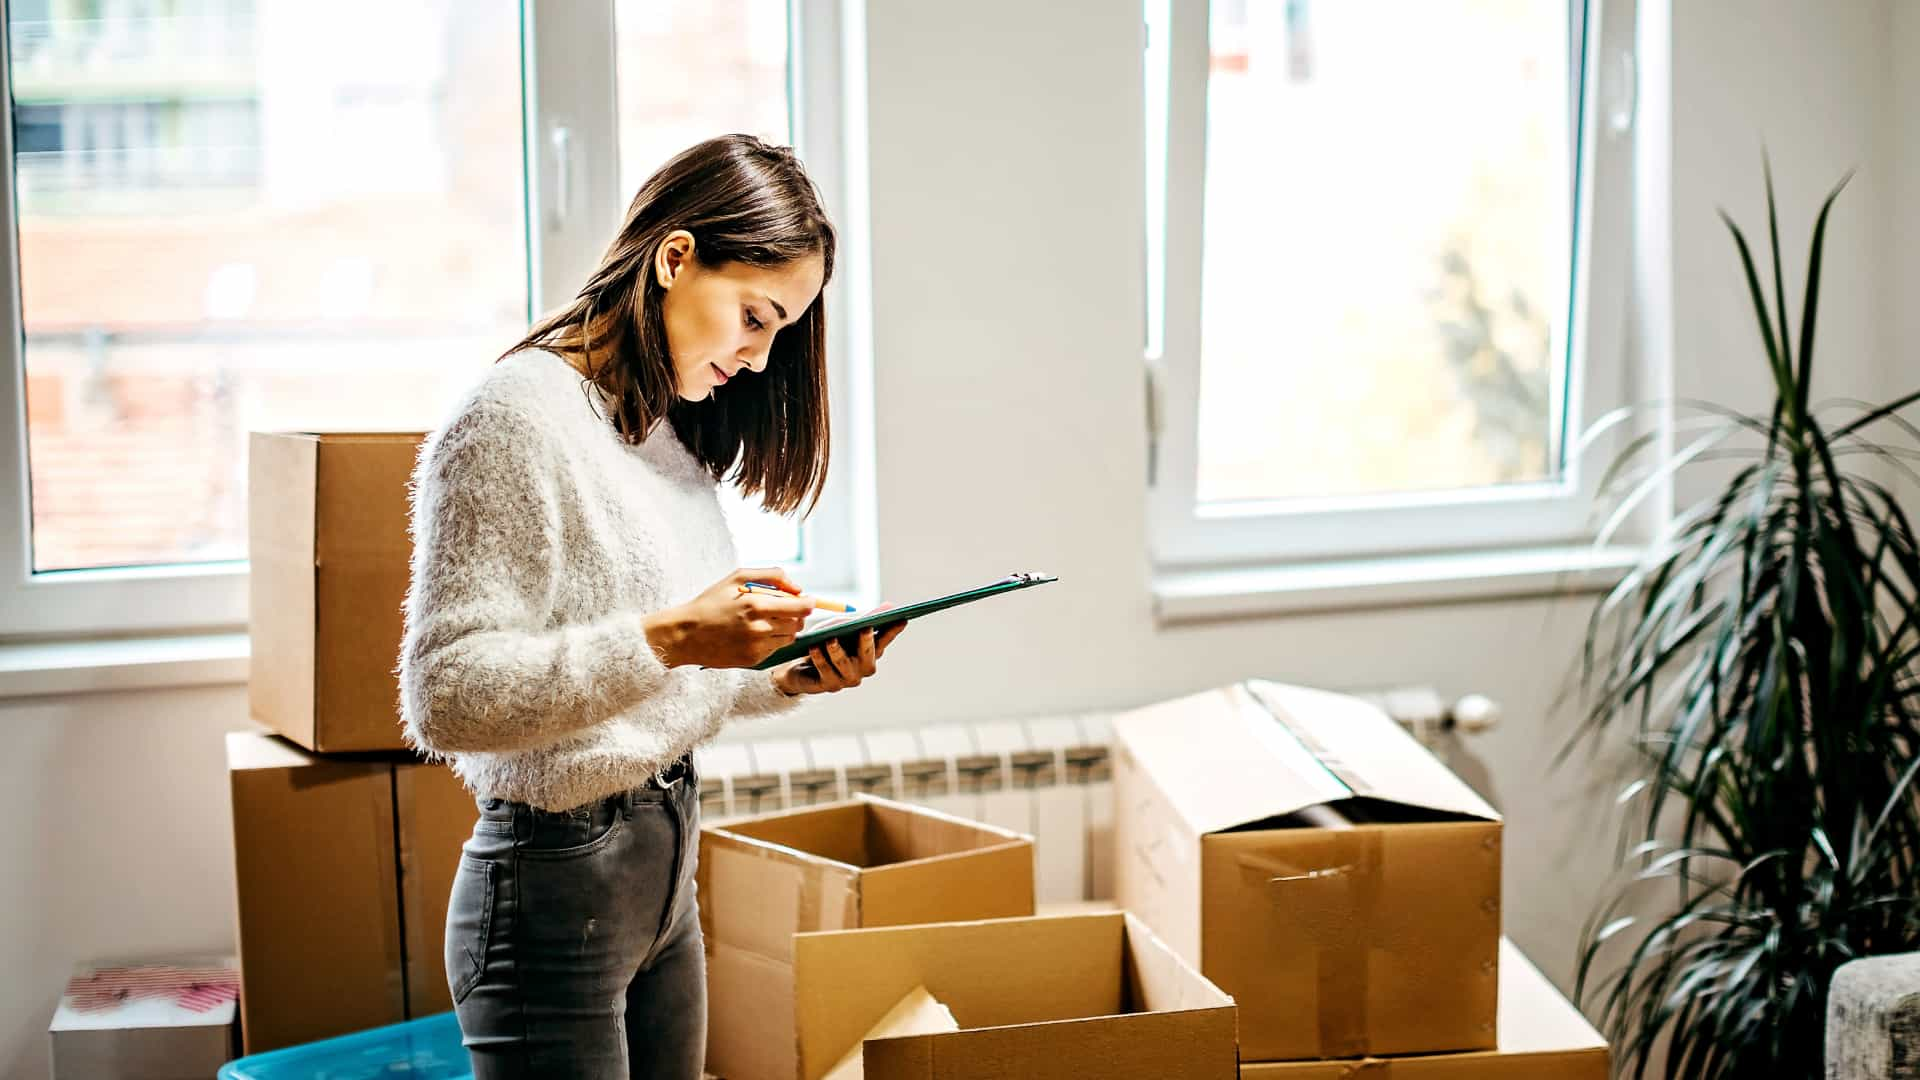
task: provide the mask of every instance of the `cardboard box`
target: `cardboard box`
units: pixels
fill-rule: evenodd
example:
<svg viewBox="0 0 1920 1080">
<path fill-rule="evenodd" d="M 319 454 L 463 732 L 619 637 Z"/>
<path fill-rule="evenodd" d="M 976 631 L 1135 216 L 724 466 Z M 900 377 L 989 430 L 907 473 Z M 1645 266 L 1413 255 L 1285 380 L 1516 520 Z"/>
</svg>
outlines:
<svg viewBox="0 0 1920 1080">
<path fill-rule="evenodd" d="M 322 758 L 265 733 L 237 732 L 227 735 L 233 812 L 244 1050 L 251 1054 L 444 1011 L 451 1007 L 441 946 L 452 876 L 479 810 L 447 768 L 384 758 Z"/>
<path fill-rule="evenodd" d="M 1355 1061 L 1277 1062 L 1242 1065 L 1241 1080 L 1607 1080 L 1610 1072 L 1609 1050 L 1603 1037 L 1509 940 L 1501 944 L 1499 1003 L 1499 1043 L 1498 1050 L 1391 1058 L 1368 1058 Z"/>
<path fill-rule="evenodd" d="M 791 1080 L 796 1075 L 792 935 L 802 932 L 1032 915 L 1034 908 L 1034 855 L 1031 837 L 864 794 L 849 801 L 703 828 L 697 879 L 709 969 L 709 1069 L 728 1080 Z M 910 985 L 885 1003 L 890 1006 Z"/>
<path fill-rule="evenodd" d="M 1501 823 L 1498 814 L 1381 711 L 1351 697 L 1256 681 L 1149 707 L 1114 719 L 1118 899 L 1239 1004 L 1242 1058 L 1249 1061 L 1494 1049 L 1498 966 Z"/>
<path fill-rule="evenodd" d="M 867 1040 L 863 1047 L 866 1080 L 986 1080 L 1013 1076 L 1028 1080 L 1225 1080 L 1236 1075 L 1234 1003 L 1128 914 L 1108 913 L 798 934 L 793 941 L 799 1080 L 818 1080 L 901 1000 L 919 986 L 951 1011 L 961 1030 Z"/>
<path fill-rule="evenodd" d="M 408 486 L 422 434 L 319 434 L 254 432 L 249 445 L 250 618 L 252 650 L 250 709 L 255 718 L 306 748 L 326 752 L 404 749 L 398 712 L 399 691 L 396 676 L 411 551 Z"/>
<path fill-rule="evenodd" d="M 189 1007 L 185 973 L 214 971 L 231 980 L 236 961 L 232 957 L 187 959 L 175 964 L 93 969 L 78 974 L 76 983 L 130 988 L 126 999 L 97 1008 L 84 988 L 79 998 L 71 990 L 63 995 L 49 1026 L 51 1080 L 205 1080 L 235 1056 L 234 1027 L 237 1005 L 231 1000 L 202 1002 L 203 1008 Z"/>
</svg>

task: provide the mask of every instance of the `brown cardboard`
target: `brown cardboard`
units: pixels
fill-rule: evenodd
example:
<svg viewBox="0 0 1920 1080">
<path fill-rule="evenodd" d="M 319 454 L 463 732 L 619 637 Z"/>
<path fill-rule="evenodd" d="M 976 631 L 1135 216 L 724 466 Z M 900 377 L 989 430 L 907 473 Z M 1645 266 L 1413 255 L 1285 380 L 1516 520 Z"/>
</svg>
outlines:
<svg viewBox="0 0 1920 1080">
<path fill-rule="evenodd" d="M 863 1050 L 865 1041 L 940 1032 L 957 1032 L 961 1028 L 948 1008 L 931 997 L 923 987 L 916 987 L 866 1033 L 861 1043 L 848 1052 L 825 1076 L 822 1080 L 864 1080 L 865 1072 Z"/>
<path fill-rule="evenodd" d="M 479 811 L 447 767 L 387 758 L 323 758 L 266 733 L 234 732 L 227 737 L 233 805 L 244 1049 L 255 1053 L 451 1009 L 445 976 L 442 942 L 453 873 Z"/>
<path fill-rule="evenodd" d="M 402 749 L 396 675 L 411 551 L 408 486 L 422 434 L 335 434 L 254 432 L 249 443 L 250 622 L 252 646 L 250 708 L 254 717 L 306 748 L 326 752 Z"/>
<path fill-rule="evenodd" d="M 227 736 L 233 814 L 244 1050 L 255 1053 L 406 1019 L 398 917 L 391 765 L 383 762 L 322 760 L 278 738 L 237 731 Z"/>
<path fill-rule="evenodd" d="M 1182 961 L 1137 920 L 1124 913 L 1022 918 L 799 934 L 793 940 L 799 1080 L 817 1080 L 905 995 L 919 985 L 950 1009 L 961 1030 L 864 1041 L 863 1050 L 867 1080 L 985 1080 L 1009 1076 L 1035 1080 L 1099 1077 L 1117 1080 L 1219 1080 L 1235 1076 L 1235 1013 L 1232 1000 Z"/>
<path fill-rule="evenodd" d="M 709 1068 L 729 1080 L 790 1080 L 794 1076 L 792 936 L 801 932 L 1029 915 L 1034 912 L 1034 867 L 1032 838 L 1011 831 L 957 819 L 924 808 L 864 795 L 852 800 L 703 828 L 698 873 L 701 918 L 707 947 L 709 979 Z"/>
<path fill-rule="evenodd" d="M 394 771 L 401 899 L 399 912 L 405 932 L 408 1017 L 417 1018 L 451 1010 L 453 1006 L 444 966 L 444 942 L 447 910 L 463 844 L 471 835 L 479 812 L 474 798 L 446 765 L 396 764 Z"/>
<path fill-rule="evenodd" d="M 1355 698 L 1255 681 L 1144 708 L 1113 719 L 1118 899 L 1239 1004 L 1241 1055 L 1253 1061 L 1492 1049 L 1495 1044 L 1500 888 L 1500 816 L 1382 712 Z"/>
<path fill-rule="evenodd" d="M 1609 1054 L 1605 1040 L 1511 942 L 1503 939 L 1501 946 L 1499 1001 L 1499 1044 L 1497 1050 L 1450 1054 L 1337 1061 L 1256 1063 L 1241 1067 L 1242 1080 L 1515 1080 L 1606 1080 L 1610 1072 Z"/>
</svg>

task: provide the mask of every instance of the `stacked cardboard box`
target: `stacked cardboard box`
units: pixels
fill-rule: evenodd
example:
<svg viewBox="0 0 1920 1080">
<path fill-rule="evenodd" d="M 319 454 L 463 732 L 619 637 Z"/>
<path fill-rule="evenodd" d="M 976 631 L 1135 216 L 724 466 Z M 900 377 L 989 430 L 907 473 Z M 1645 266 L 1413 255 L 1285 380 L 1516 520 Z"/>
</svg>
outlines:
<svg viewBox="0 0 1920 1080">
<path fill-rule="evenodd" d="M 395 673 L 411 552 L 408 485 L 423 435 L 415 434 L 254 433 L 249 446 L 250 633 L 252 654 L 249 700 L 252 716 L 304 748 L 319 752 L 404 751 L 397 711 L 398 689 Z"/>
<path fill-rule="evenodd" d="M 1468 1071 L 1405 1074 L 1497 1076 L 1501 1061 L 1512 1057 L 1518 1075 L 1585 1075 L 1530 1071 L 1517 1055 L 1565 1051 L 1574 1067 L 1606 1071 L 1606 1053 L 1588 1029 L 1564 1025 L 1548 1038 L 1568 1045 L 1540 1047 L 1534 1015 L 1564 1003 L 1544 980 L 1500 974 L 1519 957 L 1500 939 L 1501 820 L 1496 812 L 1382 712 L 1354 698 L 1265 682 L 1249 682 L 1137 710 L 1114 720 L 1118 900 L 1238 1002 L 1242 1061 L 1295 1063 L 1347 1058 L 1316 1073 L 1304 1064 L 1250 1068 L 1243 1075 L 1334 1076 L 1390 1054 L 1403 1072 L 1416 1054 Z M 1503 983 L 1508 996 L 1506 1021 L 1527 1026 L 1510 1041 L 1498 1028 Z"/>
<path fill-rule="evenodd" d="M 233 813 L 244 1050 L 254 1053 L 443 1011 L 451 1007 L 443 969 L 442 934 L 452 877 L 478 809 L 453 775 L 404 751 L 395 676 L 410 555 L 408 482 L 421 438 L 418 434 L 254 434 L 250 444 L 251 635 L 253 651 L 249 698 L 253 717 L 280 733 L 233 733 L 227 744 Z"/>
</svg>

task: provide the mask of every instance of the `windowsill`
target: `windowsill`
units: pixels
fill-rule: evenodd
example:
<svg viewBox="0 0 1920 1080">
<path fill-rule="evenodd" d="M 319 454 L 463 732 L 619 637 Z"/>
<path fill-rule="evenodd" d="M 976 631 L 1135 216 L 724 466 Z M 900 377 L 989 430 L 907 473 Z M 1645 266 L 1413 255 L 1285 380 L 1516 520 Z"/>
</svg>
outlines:
<svg viewBox="0 0 1920 1080">
<path fill-rule="evenodd" d="M 1577 546 L 1323 562 L 1279 567 L 1169 571 L 1155 575 L 1152 585 L 1156 613 L 1162 625 L 1357 609 L 1382 608 L 1556 595 L 1591 594 L 1609 589 L 1636 560 L 1640 550 L 1629 547 L 1594 548 Z"/>
<path fill-rule="evenodd" d="M 1596 551 L 1585 546 L 1324 563 L 1274 568 L 1185 571 L 1158 575 L 1152 583 L 1156 609 L 1162 625 L 1242 618 L 1550 595 L 1588 594 L 1609 588 L 1638 555 L 1637 549 L 1617 547 Z M 248 678 L 250 647 L 246 632 L 0 644 L 0 700 L 204 686 L 242 686 Z M 875 602 L 869 595 L 848 596 L 863 610 Z"/>
<path fill-rule="evenodd" d="M 0 700 L 215 685 L 244 685 L 248 677 L 250 645 L 246 632 L 0 644 Z"/>
</svg>

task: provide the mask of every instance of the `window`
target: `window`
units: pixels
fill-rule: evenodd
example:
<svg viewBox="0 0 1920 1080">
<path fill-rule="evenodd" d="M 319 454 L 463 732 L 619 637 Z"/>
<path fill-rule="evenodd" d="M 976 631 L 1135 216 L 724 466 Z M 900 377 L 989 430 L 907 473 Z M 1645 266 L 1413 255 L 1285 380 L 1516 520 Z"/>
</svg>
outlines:
<svg viewBox="0 0 1920 1080">
<path fill-rule="evenodd" d="M 806 0 L 759 0 L 338 0 L 18 0 L 8 5 L 10 211 L 6 292 L 19 301 L 0 383 L 0 633 L 65 633 L 231 626 L 245 622 L 246 432 L 266 428 L 405 429 L 428 427 L 540 311 L 565 301 L 591 271 L 640 180 L 672 153 L 709 135 L 741 130 L 792 142 L 795 99 L 836 97 L 836 71 L 816 70 L 804 85 L 791 58 L 799 34 L 832 30 Z M 840 513 L 831 498 L 804 528 L 732 498 L 726 504 L 747 562 L 777 561 L 818 577 L 841 568 L 807 563 L 805 538 Z M 823 180 L 839 172 L 799 146 Z"/>
<path fill-rule="evenodd" d="M 1216 0 L 1209 6 L 1147 0 L 1148 358 L 1155 388 L 1154 551 L 1166 567 L 1263 562 L 1573 541 L 1581 534 L 1594 471 L 1569 456 L 1567 435 L 1622 399 L 1619 311 L 1625 289 L 1626 121 L 1596 122 L 1599 45 L 1630 39 L 1631 9 L 1582 1 L 1458 0 L 1416 4 L 1371 0 Z"/>
</svg>

